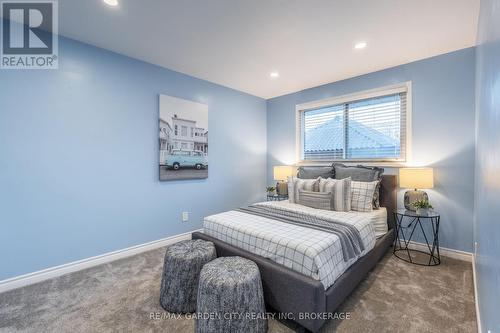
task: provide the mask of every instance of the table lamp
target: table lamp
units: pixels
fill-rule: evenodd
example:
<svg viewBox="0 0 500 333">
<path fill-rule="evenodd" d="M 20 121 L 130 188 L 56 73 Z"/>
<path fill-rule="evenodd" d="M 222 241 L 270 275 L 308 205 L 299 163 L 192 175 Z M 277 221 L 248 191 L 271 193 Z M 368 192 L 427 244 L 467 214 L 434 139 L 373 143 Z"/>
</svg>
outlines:
<svg viewBox="0 0 500 333">
<path fill-rule="evenodd" d="M 415 211 L 416 209 L 412 204 L 417 201 L 424 200 L 429 201 L 428 196 L 426 192 L 418 189 L 426 189 L 433 188 L 433 168 L 400 168 L 399 171 L 399 182 L 401 188 L 410 188 L 415 189 L 406 191 L 404 195 L 404 205 L 407 210 Z"/>
<path fill-rule="evenodd" d="M 294 170 L 295 168 L 292 166 L 274 166 L 273 170 L 274 178 L 277 182 L 276 186 L 277 194 L 280 195 L 287 195 L 288 193 L 287 182 L 286 182 L 289 176 L 293 176 Z"/>
</svg>

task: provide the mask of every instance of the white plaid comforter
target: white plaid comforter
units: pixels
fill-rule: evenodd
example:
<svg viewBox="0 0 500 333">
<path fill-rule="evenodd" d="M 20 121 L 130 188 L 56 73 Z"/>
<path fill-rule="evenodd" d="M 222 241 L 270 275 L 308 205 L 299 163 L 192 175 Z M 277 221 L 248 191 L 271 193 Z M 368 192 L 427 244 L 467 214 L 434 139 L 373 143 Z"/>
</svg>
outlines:
<svg viewBox="0 0 500 333">
<path fill-rule="evenodd" d="M 268 201 L 257 205 L 277 205 L 281 208 L 305 213 L 350 224 L 354 226 L 359 230 L 365 249 L 360 256 L 344 262 L 340 240 L 336 235 L 327 232 L 282 222 L 267 218 L 237 211 L 230 211 L 206 217 L 204 221 L 204 233 L 227 243 L 283 265 L 295 271 L 321 281 L 326 289 L 332 285 L 338 277 L 360 257 L 364 255 L 374 247 L 376 241 L 375 230 L 373 219 L 380 218 L 380 214 L 386 215 L 386 209 L 375 210 L 371 212 L 341 212 L 316 209 L 283 201 Z"/>
</svg>

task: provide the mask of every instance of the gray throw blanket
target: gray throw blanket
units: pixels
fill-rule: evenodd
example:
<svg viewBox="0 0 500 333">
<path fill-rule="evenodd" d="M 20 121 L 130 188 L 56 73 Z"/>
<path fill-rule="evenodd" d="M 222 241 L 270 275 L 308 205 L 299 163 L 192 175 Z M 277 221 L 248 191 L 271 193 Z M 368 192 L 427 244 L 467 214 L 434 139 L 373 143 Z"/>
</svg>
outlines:
<svg viewBox="0 0 500 333">
<path fill-rule="evenodd" d="M 337 235 L 339 238 L 341 243 L 344 261 L 347 261 L 361 254 L 364 249 L 364 246 L 359 231 L 353 226 L 349 224 L 315 216 L 312 216 L 306 213 L 289 210 L 277 206 L 257 205 L 251 205 L 251 206 L 238 209 L 238 211 L 250 214 L 269 218 L 283 222 L 297 225 L 331 233 Z"/>
</svg>

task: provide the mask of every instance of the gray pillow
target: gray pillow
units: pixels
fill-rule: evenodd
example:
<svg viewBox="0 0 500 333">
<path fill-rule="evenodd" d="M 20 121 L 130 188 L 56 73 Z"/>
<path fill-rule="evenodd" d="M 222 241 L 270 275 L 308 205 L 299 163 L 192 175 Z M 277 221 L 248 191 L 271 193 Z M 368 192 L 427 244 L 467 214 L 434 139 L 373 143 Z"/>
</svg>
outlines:
<svg viewBox="0 0 500 333">
<path fill-rule="evenodd" d="M 354 166 L 347 166 L 343 164 L 338 163 L 334 163 L 333 165 L 334 179 L 341 179 L 351 177 L 352 181 L 365 182 L 379 181 L 374 192 L 372 205 L 374 209 L 378 209 L 380 206 L 379 198 L 380 188 L 380 182 L 384 169 L 376 167 L 368 167 L 360 165 Z"/>
<path fill-rule="evenodd" d="M 373 167 L 368 167 L 360 165 L 354 166 L 347 166 L 343 164 L 335 163 L 333 165 L 334 179 L 341 179 L 351 177 L 352 181 L 371 182 L 371 181 L 380 180 L 384 170 L 383 168 Z"/>
<path fill-rule="evenodd" d="M 313 166 L 302 166 L 298 168 L 298 178 L 307 179 L 317 179 L 318 177 L 327 178 L 333 178 L 334 173 L 333 172 L 333 168 L 330 166 L 323 167 Z"/>
<path fill-rule="evenodd" d="M 302 205 L 318 209 L 331 210 L 332 192 L 318 192 L 308 191 L 300 189 L 298 196 L 298 203 Z"/>
</svg>

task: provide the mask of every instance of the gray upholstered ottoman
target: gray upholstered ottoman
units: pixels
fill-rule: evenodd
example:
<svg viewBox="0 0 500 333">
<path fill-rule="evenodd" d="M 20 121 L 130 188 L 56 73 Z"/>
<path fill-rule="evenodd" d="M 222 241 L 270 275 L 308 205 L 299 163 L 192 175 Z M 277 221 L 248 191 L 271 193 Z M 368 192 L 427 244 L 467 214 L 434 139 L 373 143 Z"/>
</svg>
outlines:
<svg viewBox="0 0 500 333">
<path fill-rule="evenodd" d="M 189 240 L 176 243 L 167 248 L 165 255 L 160 294 L 160 303 L 163 308 L 169 312 L 184 313 L 195 312 L 199 277 L 203 266 L 210 261 L 216 258 L 216 250 L 212 242 L 201 240 Z"/>
<path fill-rule="evenodd" d="M 267 332 L 267 321 L 265 317 L 265 306 L 259 269 L 254 262 L 240 257 L 222 257 L 214 260 L 204 266 L 200 275 L 197 304 L 196 333 L 231 333 L 235 332 L 258 333 Z"/>
</svg>

